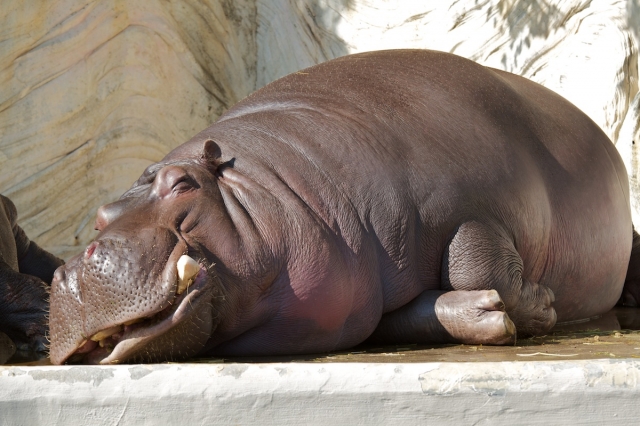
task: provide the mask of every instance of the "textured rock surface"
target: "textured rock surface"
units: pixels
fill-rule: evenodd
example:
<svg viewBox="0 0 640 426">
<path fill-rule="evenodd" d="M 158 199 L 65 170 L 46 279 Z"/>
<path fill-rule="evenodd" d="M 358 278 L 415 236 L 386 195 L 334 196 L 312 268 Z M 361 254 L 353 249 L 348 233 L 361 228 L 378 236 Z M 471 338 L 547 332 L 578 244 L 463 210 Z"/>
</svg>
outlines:
<svg viewBox="0 0 640 426">
<path fill-rule="evenodd" d="M 635 206 L 640 206 L 636 144 L 639 118 L 637 41 L 640 24 L 640 0 L 473 0 L 412 2 L 399 0 L 274 0 L 90 1 L 64 0 L 56 2 L 4 0 L 0 24 L 0 190 L 17 203 L 24 229 L 45 247 L 64 257 L 74 254 L 93 237 L 93 216 L 98 205 L 116 199 L 147 166 L 212 122 L 224 110 L 255 89 L 289 72 L 348 53 L 391 48 L 428 48 L 453 52 L 484 64 L 526 76 L 565 96 L 592 117 L 621 149 L 630 172 Z"/>
<path fill-rule="evenodd" d="M 248 1 L 110 1 L 96 2 L 69 0 L 43 1 L 3 1 L 0 29 L 0 191 L 14 200 L 19 210 L 21 224 L 31 237 L 57 254 L 68 257 L 94 237 L 93 220 L 97 206 L 119 197 L 147 165 L 160 159 L 171 149 L 205 127 L 223 111 L 255 88 L 254 5 Z"/>
</svg>

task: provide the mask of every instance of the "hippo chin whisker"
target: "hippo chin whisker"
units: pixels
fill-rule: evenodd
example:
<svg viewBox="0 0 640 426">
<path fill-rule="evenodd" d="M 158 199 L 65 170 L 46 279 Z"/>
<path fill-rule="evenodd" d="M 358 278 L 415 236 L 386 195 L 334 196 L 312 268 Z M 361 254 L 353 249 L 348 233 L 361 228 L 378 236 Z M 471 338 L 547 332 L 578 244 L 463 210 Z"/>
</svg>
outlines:
<svg viewBox="0 0 640 426">
<path fill-rule="evenodd" d="M 168 300 L 165 307 L 151 316 L 141 317 L 123 322 L 122 324 L 99 331 L 83 341 L 68 357 L 65 362 L 69 363 L 112 364 L 121 362 L 125 359 L 129 361 L 137 360 L 141 361 L 158 360 L 164 359 L 161 349 L 155 349 L 154 341 L 163 342 L 166 334 L 184 334 L 180 331 L 184 327 L 191 327 L 195 324 L 202 323 L 204 328 L 208 328 L 205 319 L 199 317 L 199 312 L 210 312 L 203 314 L 205 318 L 212 318 L 211 311 L 213 305 L 207 275 L 198 263 L 198 269 L 189 287 L 185 289 L 184 293 Z M 154 349 L 145 356 L 139 352 L 140 342 L 151 344 Z M 193 344 L 193 348 L 204 345 L 204 338 Z"/>
</svg>

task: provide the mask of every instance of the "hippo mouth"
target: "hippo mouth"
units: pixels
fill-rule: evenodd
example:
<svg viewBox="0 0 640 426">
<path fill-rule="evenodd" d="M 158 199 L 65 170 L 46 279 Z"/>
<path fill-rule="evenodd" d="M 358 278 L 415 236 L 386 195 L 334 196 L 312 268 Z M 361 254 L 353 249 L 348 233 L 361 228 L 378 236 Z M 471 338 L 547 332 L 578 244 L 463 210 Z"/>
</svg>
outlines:
<svg viewBox="0 0 640 426">
<path fill-rule="evenodd" d="M 152 315 L 135 319 L 101 330 L 82 342 L 76 350 L 67 359 L 68 363 L 113 364 L 141 360 L 154 362 L 175 359 L 200 349 L 209 338 L 211 330 L 211 296 L 210 278 L 206 267 L 198 263 L 186 254 L 177 261 L 177 277 L 175 294 L 167 307 Z M 201 337 L 196 348 L 183 347 L 176 355 L 173 347 L 167 349 L 167 345 L 171 346 L 176 335 L 187 334 L 193 335 L 194 328 L 199 329 Z"/>
</svg>

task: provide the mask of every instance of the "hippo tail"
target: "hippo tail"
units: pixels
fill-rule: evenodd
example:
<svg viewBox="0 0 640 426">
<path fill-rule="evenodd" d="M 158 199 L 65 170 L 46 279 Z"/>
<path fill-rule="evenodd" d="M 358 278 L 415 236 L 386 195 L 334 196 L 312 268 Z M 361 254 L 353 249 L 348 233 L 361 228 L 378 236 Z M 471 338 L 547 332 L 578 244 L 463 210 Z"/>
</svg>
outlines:
<svg viewBox="0 0 640 426">
<path fill-rule="evenodd" d="M 622 294 L 618 305 L 635 307 L 640 306 L 640 236 L 634 229 L 633 236 L 632 248 L 629 263 Z"/>
</svg>

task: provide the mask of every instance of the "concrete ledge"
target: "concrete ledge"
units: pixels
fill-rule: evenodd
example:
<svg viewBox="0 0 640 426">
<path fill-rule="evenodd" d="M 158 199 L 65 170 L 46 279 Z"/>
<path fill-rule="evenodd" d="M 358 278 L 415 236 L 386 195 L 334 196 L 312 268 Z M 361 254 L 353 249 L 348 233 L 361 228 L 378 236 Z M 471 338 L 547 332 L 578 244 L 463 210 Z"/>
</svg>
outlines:
<svg viewBox="0 0 640 426">
<path fill-rule="evenodd" d="M 58 424 L 73 425 L 136 424 L 259 424 L 263 425 L 314 424 L 420 424 L 427 420 L 439 425 L 485 424 L 500 425 L 527 424 L 637 424 L 640 395 L 640 362 L 632 359 L 600 359 L 571 361 L 447 363 L 331 363 L 229 364 L 166 364 L 99 367 L 81 366 L 0 367 L 0 411 L 2 424 Z"/>
</svg>

